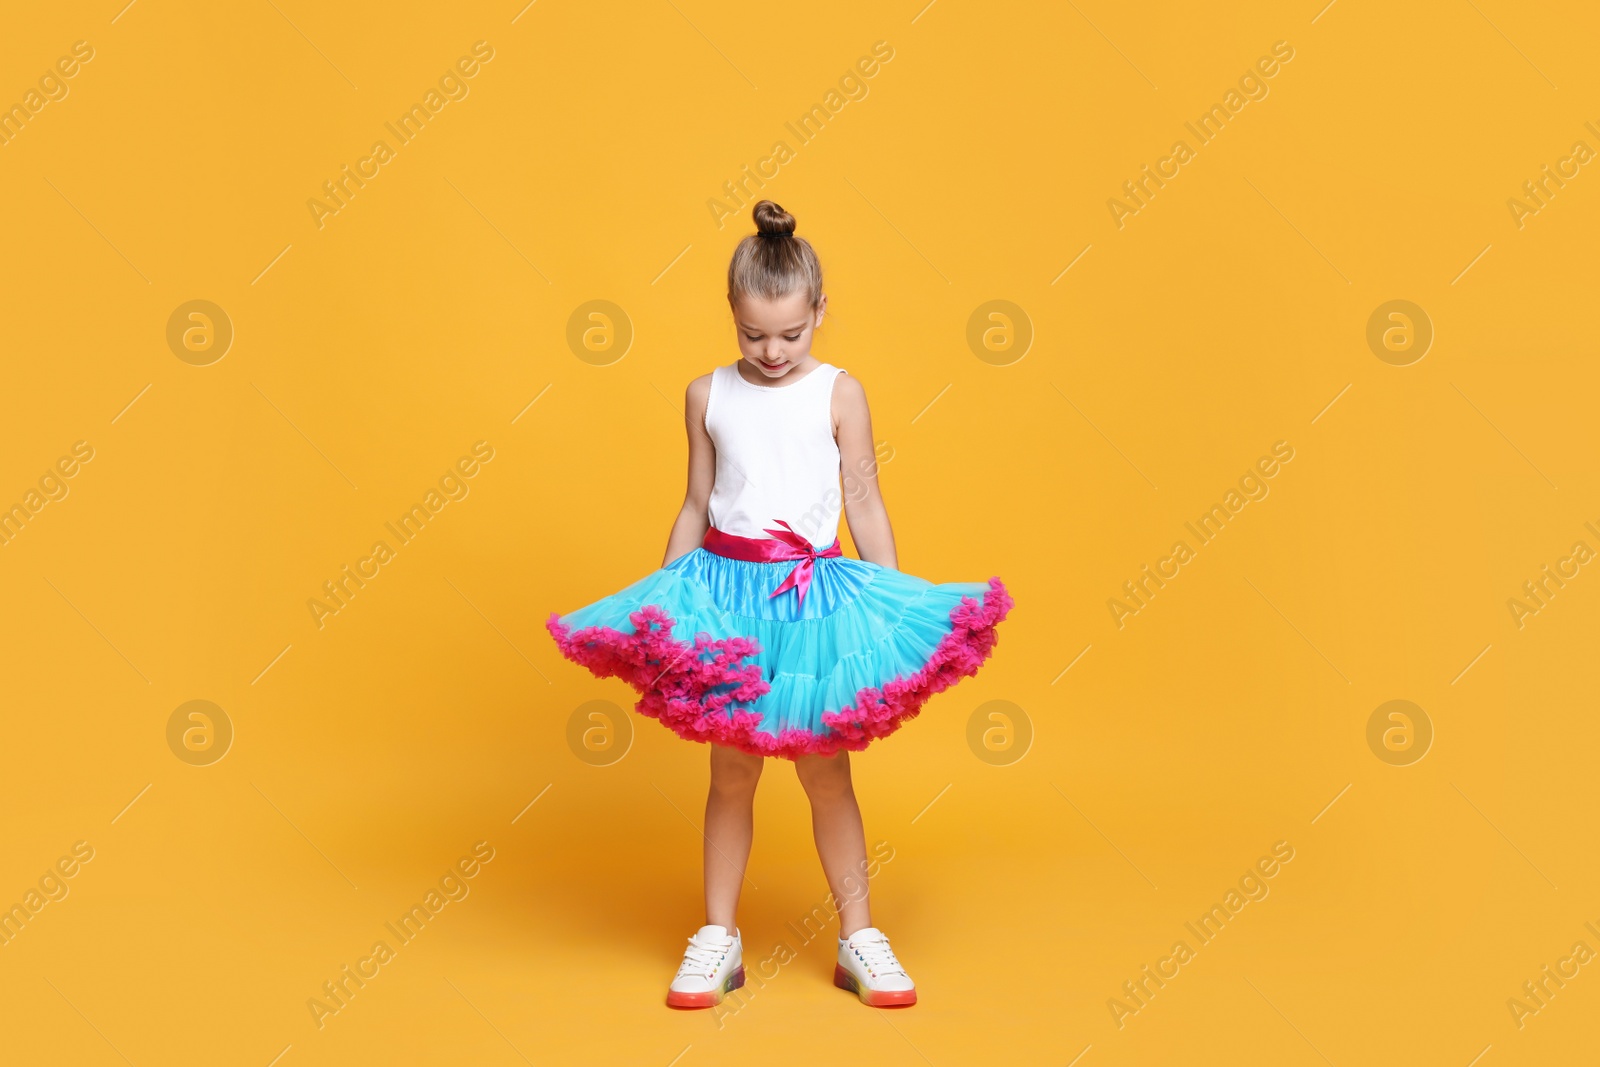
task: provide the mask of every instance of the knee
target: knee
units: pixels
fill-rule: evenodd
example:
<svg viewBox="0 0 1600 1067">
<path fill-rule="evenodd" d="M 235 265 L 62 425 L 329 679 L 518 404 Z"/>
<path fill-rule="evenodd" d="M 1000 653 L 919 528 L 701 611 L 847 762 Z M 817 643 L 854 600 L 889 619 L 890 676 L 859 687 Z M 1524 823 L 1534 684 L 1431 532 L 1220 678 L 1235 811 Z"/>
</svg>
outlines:
<svg viewBox="0 0 1600 1067">
<path fill-rule="evenodd" d="M 814 756 L 803 757 L 795 761 L 796 772 L 803 788 L 813 802 L 838 799 L 852 794 L 852 786 L 847 753 L 841 752 L 835 756 L 826 758 Z"/>
<path fill-rule="evenodd" d="M 729 795 L 754 794 L 764 765 L 764 758 L 713 744 L 711 763 L 711 787 L 713 791 Z"/>
</svg>

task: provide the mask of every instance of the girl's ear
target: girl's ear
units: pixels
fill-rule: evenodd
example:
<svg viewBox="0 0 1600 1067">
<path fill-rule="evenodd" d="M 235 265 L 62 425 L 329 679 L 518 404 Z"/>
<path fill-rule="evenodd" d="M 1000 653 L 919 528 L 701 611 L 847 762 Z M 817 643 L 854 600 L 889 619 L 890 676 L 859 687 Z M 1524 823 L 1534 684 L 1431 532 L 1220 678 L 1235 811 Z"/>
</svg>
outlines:
<svg viewBox="0 0 1600 1067">
<path fill-rule="evenodd" d="M 820 297 L 815 311 L 814 328 L 821 326 L 823 320 L 827 302 L 827 296 L 824 292 Z"/>
</svg>

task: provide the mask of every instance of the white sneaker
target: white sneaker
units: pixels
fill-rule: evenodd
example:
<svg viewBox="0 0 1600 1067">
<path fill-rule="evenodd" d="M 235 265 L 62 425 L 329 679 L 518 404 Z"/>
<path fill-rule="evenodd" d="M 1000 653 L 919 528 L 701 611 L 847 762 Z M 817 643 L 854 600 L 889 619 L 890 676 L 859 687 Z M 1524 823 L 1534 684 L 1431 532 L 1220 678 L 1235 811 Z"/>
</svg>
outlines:
<svg viewBox="0 0 1600 1067">
<path fill-rule="evenodd" d="M 667 1006 L 679 1008 L 706 1008 L 719 1004 L 727 993 L 744 985 L 744 970 L 742 966 L 742 940 L 737 928 L 731 937 L 725 927 L 718 925 L 705 925 L 691 937 L 682 962 L 667 994 Z"/>
<path fill-rule="evenodd" d="M 847 939 L 839 939 L 838 960 L 834 976 L 834 985 L 856 993 L 863 1003 L 875 1007 L 909 1006 L 917 1002 L 914 984 L 895 956 L 885 935 L 875 928 L 868 927 L 857 931 Z"/>
</svg>

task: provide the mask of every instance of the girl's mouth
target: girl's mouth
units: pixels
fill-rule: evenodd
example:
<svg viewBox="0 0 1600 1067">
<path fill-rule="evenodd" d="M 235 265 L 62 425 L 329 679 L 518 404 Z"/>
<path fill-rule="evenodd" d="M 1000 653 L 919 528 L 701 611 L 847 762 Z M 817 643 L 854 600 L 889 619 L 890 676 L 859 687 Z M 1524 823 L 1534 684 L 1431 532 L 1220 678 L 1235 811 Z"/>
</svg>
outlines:
<svg viewBox="0 0 1600 1067">
<path fill-rule="evenodd" d="M 776 369 L 782 366 L 786 363 L 786 360 L 781 360 L 775 363 L 766 361 L 765 359 L 761 359 L 760 361 L 762 365 L 768 369 Z"/>
</svg>

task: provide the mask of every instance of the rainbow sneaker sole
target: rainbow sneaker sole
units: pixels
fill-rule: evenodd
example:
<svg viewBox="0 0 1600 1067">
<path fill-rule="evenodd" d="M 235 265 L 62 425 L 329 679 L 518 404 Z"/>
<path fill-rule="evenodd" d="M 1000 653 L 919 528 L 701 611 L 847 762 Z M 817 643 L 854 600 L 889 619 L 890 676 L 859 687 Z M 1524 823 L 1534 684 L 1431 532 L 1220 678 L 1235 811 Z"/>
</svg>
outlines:
<svg viewBox="0 0 1600 1067">
<path fill-rule="evenodd" d="M 669 990 L 666 1002 L 669 1007 L 684 1009 L 696 1009 L 713 1007 L 721 1003 L 727 993 L 743 986 L 745 979 L 744 967 L 740 964 L 729 976 L 719 988 L 703 992 L 680 992 Z"/>
<path fill-rule="evenodd" d="M 913 1005 L 918 1001 L 915 989 L 900 991 L 871 990 L 865 987 L 842 965 L 836 965 L 833 982 L 835 986 L 855 993 L 864 1004 L 874 1007 L 904 1007 Z"/>
</svg>

